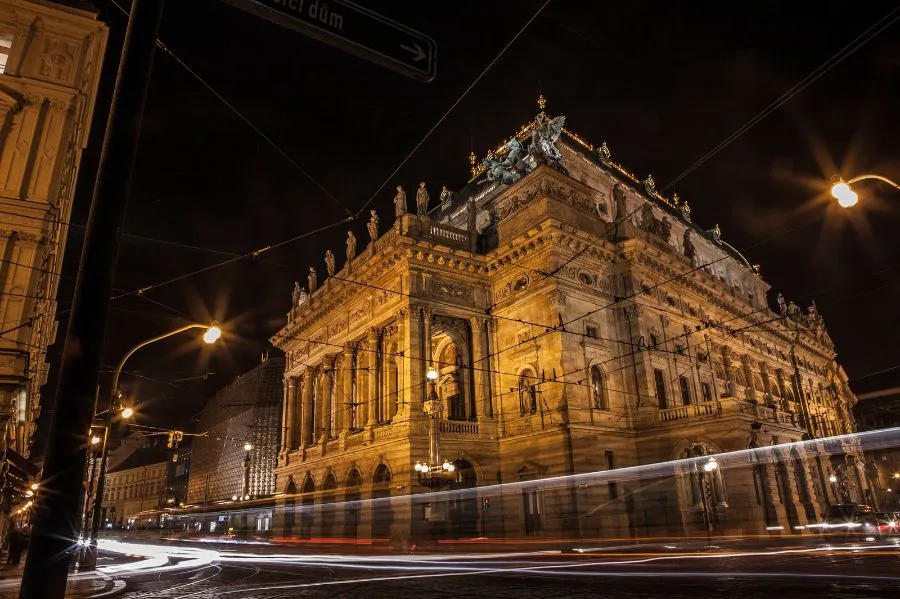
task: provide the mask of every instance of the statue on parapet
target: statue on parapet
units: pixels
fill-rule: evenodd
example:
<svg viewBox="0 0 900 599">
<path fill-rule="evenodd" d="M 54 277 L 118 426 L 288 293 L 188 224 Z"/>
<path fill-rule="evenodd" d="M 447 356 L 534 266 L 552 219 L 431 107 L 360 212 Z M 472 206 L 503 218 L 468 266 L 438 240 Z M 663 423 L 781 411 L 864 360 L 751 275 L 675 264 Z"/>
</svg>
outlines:
<svg viewBox="0 0 900 599">
<path fill-rule="evenodd" d="M 779 308 L 779 312 L 782 317 L 787 316 L 788 310 L 787 303 L 782 293 L 778 293 L 776 300 Z"/>
<path fill-rule="evenodd" d="M 347 260 L 348 266 L 356 256 L 356 249 L 357 241 L 355 236 L 352 231 L 348 231 L 348 236 L 346 240 L 346 254 Z"/>
<path fill-rule="evenodd" d="M 395 217 L 398 219 L 403 217 L 408 212 L 406 193 L 399 184 L 396 189 L 397 193 L 394 198 Z"/>
<path fill-rule="evenodd" d="M 537 164 L 546 164 L 561 171 L 566 172 L 562 164 L 562 155 L 556 144 L 563 130 L 566 116 L 559 116 L 536 126 L 532 131 L 532 140 L 528 152 Z"/>
<path fill-rule="evenodd" d="M 696 256 L 696 251 L 695 247 L 692 242 L 691 237 L 691 231 L 688 227 L 685 231 L 683 238 L 683 252 L 686 257 L 688 257 L 693 266 L 694 260 Z"/>
<path fill-rule="evenodd" d="M 439 197 L 441 204 L 442 209 L 445 209 L 449 207 L 452 201 L 452 192 L 448 190 L 446 186 L 442 186 L 442 189 Z"/>
<path fill-rule="evenodd" d="M 715 224 L 713 228 L 708 231 L 716 242 L 720 242 L 722 233 L 720 228 L 718 224 Z"/>
<path fill-rule="evenodd" d="M 416 194 L 417 215 L 421 217 L 427 215 L 430 198 L 426 186 L 425 182 L 420 182 Z"/>
<path fill-rule="evenodd" d="M 317 288 L 317 272 L 314 267 L 310 266 L 309 269 L 308 277 L 309 293 L 311 294 L 315 292 Z"/>
<path fill-rule="evenodd" d="M 378 238 L 379 218 L 377 214 L 376 210 L 372 209 L 370 212 L 370 219 L 367 224 L 368 233 L 369 233 L 372 243 L 374 243 Z"/>
<path fill-rule="evenodd" d="M 335 270 L 335 257 L 332 251 L 330 249 L 325 252 L 325 260 L 327 271 L 329 277 L 333 277 Z"/>
<path fill-rule="evenodd" d="M 691 222 L 691 209 L 687 201 L 685 201 L 680 204 L 680 209 L 682 218 L 688 222 Z"/>
<path fill-rule="evenodd" d="M 611 162 L 611 152 L 606 142 L 604 140 L 598 148 L 598 156 L 601 162 L 606 163 Z"/>
<path fill-rule="evenodd" d="M 302 305 L 308 300 L 308 296 L 304 288 L 301 288 L 298 282 L 295 281 L 292 293 L 292 306 L 297 307 Z"/>
</svg>

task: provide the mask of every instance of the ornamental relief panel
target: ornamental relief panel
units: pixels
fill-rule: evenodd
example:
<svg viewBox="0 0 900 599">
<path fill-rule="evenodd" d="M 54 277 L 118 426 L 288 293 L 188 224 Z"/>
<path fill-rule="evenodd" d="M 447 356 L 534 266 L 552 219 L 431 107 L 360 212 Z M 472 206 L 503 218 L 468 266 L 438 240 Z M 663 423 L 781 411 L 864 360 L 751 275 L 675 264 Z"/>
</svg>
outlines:
<svg viewBox="0 0 900 599">
<path fill-rule="evenodd" d="M 496 213 L 498 219 L 503 220 L 541 197 L 547 197 L 568 205 L 581 212 L 595 217 L 609 213 L 604 192 L 592 190 L 596 198 L 591 198 L 585 193 L 567 185 L 545 178 L 531 186 L 523 188 L 521 192 L 505 199 L 499 203 Z"/>
<path fill-rule="evenodd" d="M 445 281 L 434 278 L 429 278 L 426 283 L 426 291 L 429 295 L 461 304 L 471 304 L 473 301 L 474 293 L 471 286 L 462 284 Z"/>
<path fill-rule="evenodd" d="M 522 275 L 521 277 L 509 281 L 503 286 L 498 289 L 494 292 L 494 300 L 497 302 L 503 301 L 524 290 L 530 285 L 531 281 L 530 277 L 527 275 Z"/>
</svg>

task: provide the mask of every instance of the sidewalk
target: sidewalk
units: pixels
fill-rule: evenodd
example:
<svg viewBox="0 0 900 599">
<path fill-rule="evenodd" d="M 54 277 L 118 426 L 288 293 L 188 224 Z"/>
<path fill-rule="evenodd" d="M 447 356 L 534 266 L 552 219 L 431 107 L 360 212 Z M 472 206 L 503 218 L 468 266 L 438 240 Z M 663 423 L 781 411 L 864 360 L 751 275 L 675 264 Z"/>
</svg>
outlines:
<svg viewBox="0 0 900 599">
<path fill-rule="evenodd" d="M 125 581 L 115 580 L 104 574 L 98 572 L 90 574 L 70 575 L 67 590 L 66 597 L 73 599 L 98 599 L 117 596 L 125 592 Z M 18 599 L 19 589 L 24 564 L 14 565 L 4 565 L 0 566 L 0 599 Z"/>
</svg>

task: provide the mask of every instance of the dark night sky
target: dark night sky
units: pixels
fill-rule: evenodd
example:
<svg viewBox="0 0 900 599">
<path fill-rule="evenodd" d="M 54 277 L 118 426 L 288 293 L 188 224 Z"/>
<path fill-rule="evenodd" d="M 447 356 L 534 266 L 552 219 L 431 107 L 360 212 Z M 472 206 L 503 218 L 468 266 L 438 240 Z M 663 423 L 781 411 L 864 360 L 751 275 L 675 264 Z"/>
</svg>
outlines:
<svg viewBox="0 0 900 599">
<path fill-rule="evenodd" d="M 373 205 L 386 221 L 395 185 L 427 181 L 435 198 L 442 184 L 458 189 L 467 180 L 469 150 L 481 156 L 535 115 L 538 91 L 548 98 L 548 113 L 567 115 L 567 127 L 597 144 L 606 139 L 616 159 L 643 177 L 651 172 L 660 188 L 895 7 L 895 2 L 818 2 L 813 11 L 787 0 L 744 3 L 738 12 L 728 3 L 606 3 L 553 0 L 377 197 Z M 899 377 L 860 377 L 900 363 L 900 243 L 900 194 L 878 184 L 864 186 L 856 212 L 839 211 L 826 199 L 826 182 L 832 173 L 876 172 L 900 180 L 900 82 L 900 22 L 894 24 L 676 185 L 678 194 L 691 202 L 694 220 L 708 228 L 719 222 L 725 239 L 762 265 L 763 276 L 774 288 L 805 306 L 814 298 L 858 392 L 896 384 Z M 437 120 L 536 11 L 541 2 L 361 3 L 433 37 L 438 45 L 438 78 L 428 84 L 416 82 L 214 0 L 168 1 L 160 39 L 351 210 L 358 210 Z M 169 57 L 157 52 L 142 134 L 115 287 L 133 291 L 336 222 L 344 212 Z M 201 408 L 203 398 L 255 363 L 289 308 L 292 281 L 304 281 L 308 264 L 323 272 L 322 255 L 329 246 L 342 257 L 345 224 L 335 229 L 223 267 L 114 302 L 107 343 L 107 364 L 113 364 L 132 344 L 189 320 L 220 319 L 228 327 L 225 343 L 210 353 L 186 336 L 138 353 L 129 366 L 144 376 L 170 381 L 215 371 L 206 381 L 152 382 L 134 388 L 157 418 L 174 422 Z M 73 222 L 85 222 L 95 149 L 86 155 Z M 116 55 L 126 21 L 122 14 L 104 8 Z M 74 276 L 83 233 L 73 229 L 65 273 Z M 61 300 L 71 294 L 71 279 L 64 279 Z M 364 221 L 351 225 L 363 237 Z"/>
</svg>

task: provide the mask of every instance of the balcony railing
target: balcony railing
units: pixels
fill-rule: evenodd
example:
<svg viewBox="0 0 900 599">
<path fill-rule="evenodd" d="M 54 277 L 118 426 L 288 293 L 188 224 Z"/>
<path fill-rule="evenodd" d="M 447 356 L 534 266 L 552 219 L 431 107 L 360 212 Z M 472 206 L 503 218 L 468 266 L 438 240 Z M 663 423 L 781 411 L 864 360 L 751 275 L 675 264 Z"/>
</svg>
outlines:
<svg viewBox="0 0 900 599">
<path fill-rule="evenodd" d="M 477 436 L 479 432 L 479 426 L 477 422 L 452 421 L 440 420 L 440 432 L 442 433 L 466 435 L 472 435 Z"/>
<path fill-rule="evenodd" d="M 714 401 L 671 408 L 659 411 L 659 422 L 667 422 L 705 416 L 715 415 L 721 413 L 722 407 L 720 401 Z"/>
</svg>

